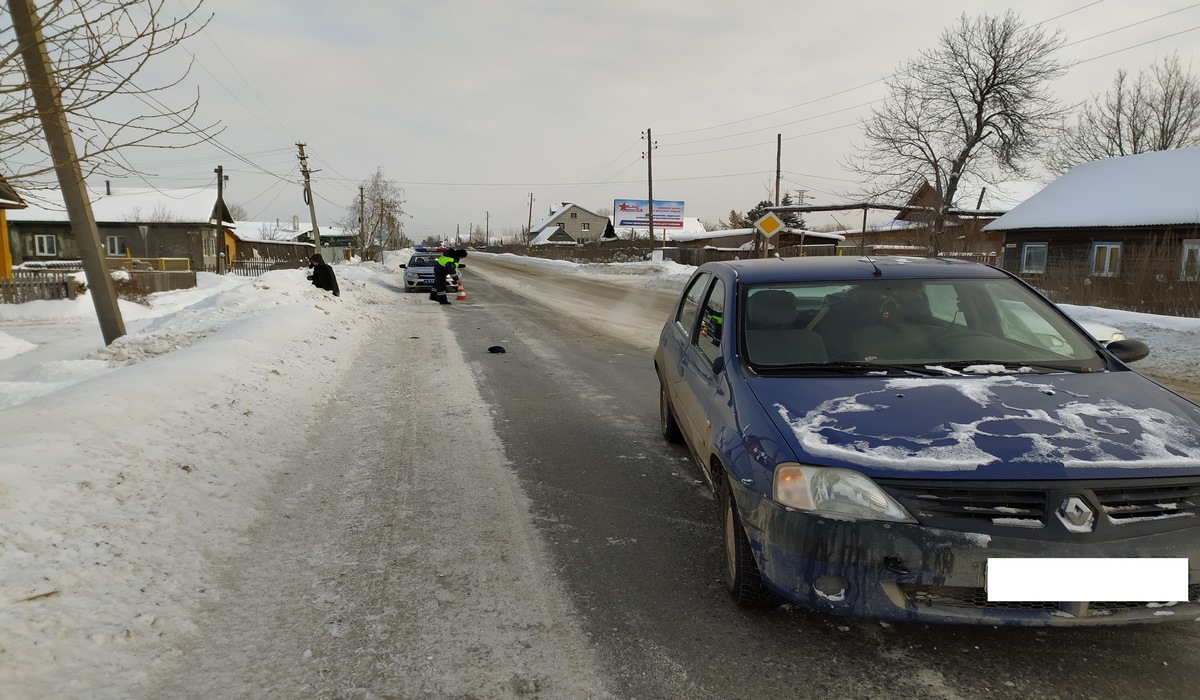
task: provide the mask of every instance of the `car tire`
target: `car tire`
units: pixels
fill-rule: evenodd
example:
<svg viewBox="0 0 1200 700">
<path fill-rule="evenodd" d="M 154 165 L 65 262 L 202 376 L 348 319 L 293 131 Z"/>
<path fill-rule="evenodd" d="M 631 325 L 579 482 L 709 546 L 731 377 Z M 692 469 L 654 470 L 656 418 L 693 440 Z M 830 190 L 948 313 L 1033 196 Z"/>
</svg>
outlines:
<svg viewBox="0 0 1200 700">
<path fill-rule="evenodd" d="M 683 437 L 673 411 L 665 384 L 660 381 L 660 431 L 664 439 L 669 443 L 677 444 L 683 442 Z"/>
<path fill-rule="evenodd" d="M 764 608 L 776 607 L 783 602 L 777 595 L 766 589 L 762 581 L 761 574 L 750 547 L 750 543 L 739 517 L 730 485 L 722 480 L 718 499 L 721 511 L 724 560 L 724 576 L 726 588 L 737 604 L 743 607 Z"/>
</svg>

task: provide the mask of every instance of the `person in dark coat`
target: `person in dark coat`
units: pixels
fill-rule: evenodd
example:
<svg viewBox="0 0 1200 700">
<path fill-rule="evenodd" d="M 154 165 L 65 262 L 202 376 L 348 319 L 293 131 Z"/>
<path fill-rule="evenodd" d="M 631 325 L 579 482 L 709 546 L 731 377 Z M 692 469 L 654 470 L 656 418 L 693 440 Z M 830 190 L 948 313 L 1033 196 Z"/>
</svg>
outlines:
<svg viewBox="0 0 1200 700">
<path fill-rule="evenodd" d="M 314 286 L 330 292 L 336 297 L 341 295 L 334 271 L 332 267 L 324 261 L 323 257 L 319 254 L 313 254 L 310 259 L 310 265 L 311 273 L 309 277 Z"/>
<path fill-rule="evenodd" d="M 447 297 L 446 289 L 448 277 L 453 277 L 456 286 L 459 280 L 458 263 L 460 251 L 451 249 L 446 251 L 435 260 L 434 271 L 433 290 L 429 298 L 445 305 L 451 304 Z"/>
</svg>

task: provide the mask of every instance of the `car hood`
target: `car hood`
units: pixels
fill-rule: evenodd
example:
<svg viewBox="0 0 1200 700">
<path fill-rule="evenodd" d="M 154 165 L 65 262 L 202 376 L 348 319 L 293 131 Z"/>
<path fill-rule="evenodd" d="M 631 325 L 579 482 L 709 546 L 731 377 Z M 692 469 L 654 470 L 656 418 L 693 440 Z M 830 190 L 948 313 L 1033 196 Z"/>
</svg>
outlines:
<svg viewBox="0 0 1200 700">
<path fill-rule="evenodd" d="M 1020 374 L 938 377 L 747 377 L 749 387 L 801 462 L 822 466 L 852 468 L 871 476 L 898 478 L 1029 479 L 1120 478 L 1200 475 L 1200 408 L 1132 371 L 1078 374 Z"/>
</svg>

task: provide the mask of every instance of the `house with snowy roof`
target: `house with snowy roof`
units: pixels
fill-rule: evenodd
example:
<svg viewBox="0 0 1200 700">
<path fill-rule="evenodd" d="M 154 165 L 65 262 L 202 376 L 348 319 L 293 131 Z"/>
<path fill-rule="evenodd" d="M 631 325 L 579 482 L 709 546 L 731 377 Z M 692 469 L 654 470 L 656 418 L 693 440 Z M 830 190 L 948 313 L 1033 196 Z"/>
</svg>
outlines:
<svg viewBox="0 0 1200 700">
<path fill-rule="evenodd" d="M 578 243 L 598 241 L 605 232 L 608 218 L 590 211 L 574 203 L 564 202 L 552 208 L 546 216 L 530 228 L 530 245 L 572 245 Z"/>
<path fill-rule="evenodd" d="M 12 255 L 9 243 L 8 221 L 7 210 L 24 209 L 27 205 L 21 196 L 12 188 L 4 177 L 0 174 L 0 278 L 8 278 L 12 276 Z"/>
<path fill-rule="evenodd" d="M 239 221 L 226 231 L 226 247 L 230 261 L 269 264 L 284 268 L 292 268 L 300 266 L 310 258 L 316 248 L 311 239 L 312 226 L 301 222 L 297 216 L 288 221 L 265 221 L 259 222 Z M 322 226 L 322 237 L 326 231 Z"/>
<path fill-rule="evenodd" d="M 983 229 L 1005 235 L 1002 267 L 1035 281 L 1054 268 L 1077 272 L 1096 282 L 1108 278 L 1121 279 L 1132 265 L 1161 281 L 1197 282 L 1200 274 L 1200 192 L 1195 183 L 1200 169 L 1200 146 L 1093 161 L 1078 165 Z"/>
<path fill-rule="evenodd" d="M 111 258 L 146 258 L 187 260 L 190 270 L 200 270 L 216 266 L 218 253 L 224 250 L 223 235 L 233 224 L 232 216 L 214 188 L 205 187 L 161 190 L 150 188 L 113 188 L 107 181 L 102 188 L 89 187 L 89 198 L 105 254 Z M 27 195 L 27 208 L 9 213 L 10 248 L 14 265 L 32 262 L 50 263 L 62 260 L 78 260 L 80 255 L 60 190 L 37 190 Z"/>
</svg>

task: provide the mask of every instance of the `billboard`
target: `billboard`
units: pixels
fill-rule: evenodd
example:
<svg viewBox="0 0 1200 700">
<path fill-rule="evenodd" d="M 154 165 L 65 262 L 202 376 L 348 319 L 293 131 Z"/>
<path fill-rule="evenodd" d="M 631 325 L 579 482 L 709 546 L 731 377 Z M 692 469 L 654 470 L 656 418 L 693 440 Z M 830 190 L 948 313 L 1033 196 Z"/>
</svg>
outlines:
<svg viewBox="0 0 1200 700">
<path fill-rule="evenodd" d="M 649 200 L 617 199 L 614 203 L 614 227 L 649 227 Z M 654 200 L 653 212 L 655 226 L 665 228 L 683 228 L 684 206 L 684 201 L 674 201 Z"/>
</svg>

